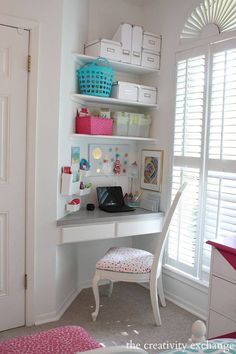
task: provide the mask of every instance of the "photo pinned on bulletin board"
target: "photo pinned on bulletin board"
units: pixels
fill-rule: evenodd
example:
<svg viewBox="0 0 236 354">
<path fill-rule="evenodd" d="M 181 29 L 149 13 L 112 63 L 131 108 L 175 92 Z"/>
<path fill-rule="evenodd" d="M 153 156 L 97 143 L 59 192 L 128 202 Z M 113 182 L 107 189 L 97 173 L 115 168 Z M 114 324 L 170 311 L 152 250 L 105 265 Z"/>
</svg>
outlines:
<svg viewBox="0 0 236 354">
<path fill-rule="evenodd" d="M 124 145 L 102 144 L 89 144 L 89 160 L 91 167 L 91 176 L 107 176 L 122 175 L 126 175 L 128 170 L 129 162 L 129 145 Z"/>
<path fill-rule="evenodd" d="M 71 169 L 73 176 L 73 183 L 79 181 L 79 174 L 78 172 L 80 168 L 80 147 L 76 147 L 72 146 L 71 149 Z"/>
</svg>

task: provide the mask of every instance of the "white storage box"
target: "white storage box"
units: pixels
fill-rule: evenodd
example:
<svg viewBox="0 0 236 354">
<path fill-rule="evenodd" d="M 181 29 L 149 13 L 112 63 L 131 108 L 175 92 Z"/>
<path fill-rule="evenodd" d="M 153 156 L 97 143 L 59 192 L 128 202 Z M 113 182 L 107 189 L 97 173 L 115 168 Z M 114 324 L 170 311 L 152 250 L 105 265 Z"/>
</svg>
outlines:
<svg viewBox="0 0 236 354">
<path fill-rule="evenodd" d="M 85 45 L 85 53 L 86 55 L 95 57 L 99 56 L 104 57 L 111 60 L 117 61 L 121 61 L 121 53 L 122 51 L 120 42 L 113 41 L 105 39 L 100 39 L 98 40 L 97 40 L 92 43 Z"/>
<path fill-rule="evenodd" d="M 113 116 L 113 135 L 122 136 L 127 136 L 128 134 L 129 115 L 128 113 L 124 112 L 114 112 L 112 116 Z"/>
<path fill-rule="evenodd" d="M 143 28 L 140 26 L 133 26 L 132 37 L 132 50 L 131 59 L 131 63 L 135 65 L 141 65 L 142 44 L 143 38 Z"/>
<path fill-rule="evenodd" d="M 112 86 L 111 97 L 123 100 L 132 101 L 133 101 L 137 102 L 138 98 L 138 85 L 132 83 L 126 82 L 118 81 L 114 83 L 113 84 Z"/>
<path fill-rule="evenodd" d="M 161 50 L 161 37 L 154 34 L 148 32 L 144 32 L 143 35 L 143 49 L 150 51 L 156 52 L 160 52 Z"/>
<path fill-rule="evenodd" d="M 155 69 L 159 69 L 160 67 L 160 55 L 155 52 L 151 52 L 143 49 L 142 54 L 142 64 L 140 64 L 144 67 L 147 67 Z"/>
<path fill-rule="evenodd" d="M 140 85 L 139 87 L 138 94 L 138 102 L 146 103 L 151 104 L 156 104 L 157 102 L 157 89 L 154 87 L 152 87 Z"/>
<path fill-rule="evenodd" d="M 127 23 L 121 23 L 114 36 L 113 35 L 113 40 L 121 43 L 122 48 L 121 61 L 127 63 L 131 63 L 131 59 L 132 39 L 132 25 Z"/>
</svg>

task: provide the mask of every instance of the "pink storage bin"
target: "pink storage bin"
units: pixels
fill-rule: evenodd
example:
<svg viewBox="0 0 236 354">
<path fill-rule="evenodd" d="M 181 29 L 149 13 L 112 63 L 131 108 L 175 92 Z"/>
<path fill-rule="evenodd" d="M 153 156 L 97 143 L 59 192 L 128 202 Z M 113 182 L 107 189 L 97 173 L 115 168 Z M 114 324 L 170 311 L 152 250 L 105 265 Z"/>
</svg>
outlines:
<svg viewBox="0 0 236 354">
<path fill-rule="evenodd" d="M 82 134 L 99 135 L 112 135 L 112 131 L 113 121 L 114 120 L 105 118 L 93 116 L 87 116 L 83 117 L 77 116 L 76 119 L 76 133 Z"/>
</svg>

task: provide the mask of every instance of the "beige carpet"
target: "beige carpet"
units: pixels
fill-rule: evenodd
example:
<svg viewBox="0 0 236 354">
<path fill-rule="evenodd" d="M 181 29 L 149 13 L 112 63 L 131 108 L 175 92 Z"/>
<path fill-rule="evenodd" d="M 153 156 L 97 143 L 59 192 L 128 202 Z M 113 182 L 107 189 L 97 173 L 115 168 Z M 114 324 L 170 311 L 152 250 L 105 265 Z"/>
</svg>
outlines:
<svg viewBox="0 0 236 354">
<path fill-rule="evenodd" d="M 162 345 L 164 346 L 170 343 L 185 343 L 190 336 L 192 323 L 197 319 L 192 315 L 173 304 L 167 301 L 167 308 L 161 308 L 162 326 L 158 327 L 154 326 L 153 317 L 148 290 L 136 284 L 126 283 L 115 283 L 112 298 L 101 296 L 101 306 L 99 315 L 95 324 L 91 320 L 91 314 L 94 304 L 94 300 L 91 287 L 82 291 L 59 321 L 35 327 L 23 327 L 7 331 L 0 333 L 0 340 L 2 340 L 16 336 L 30 334 L 42 330 L 58 326 L 67 325 L 79 325 L 84 327 L 97 340 L 105 345 L 125 345 L 131 341 L 136 344 L 138 343 L 143 347 L 145 343 L 148 353 L 159 352 Z M 106 289 L 102 286 L 102 293 Z M 158 350 L 152 349 L 154 345 Z"/>
</svg>

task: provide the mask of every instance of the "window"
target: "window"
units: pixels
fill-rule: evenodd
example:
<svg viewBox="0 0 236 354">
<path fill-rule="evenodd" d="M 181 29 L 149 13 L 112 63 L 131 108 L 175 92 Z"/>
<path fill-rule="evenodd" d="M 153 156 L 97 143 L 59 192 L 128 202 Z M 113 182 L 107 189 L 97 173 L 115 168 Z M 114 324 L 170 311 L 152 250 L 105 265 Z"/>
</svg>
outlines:
<svg viewBox="0 0 236 354">
<path fill-rule="evenodd" d="M 192 39 L 190 40 L 201 38 L 205 30 L 207 35 L 207 36 L 236 30 L 236 14 L 235 12 L 236 0 L 202 0 L 198 6 L 194 10 L 186 22 L 181 34 L 180 38 L 184 40 Z"/>
<path fill-rule="evenodd" d="M 184 180 L 188 182 L 188 189 L 181 201 L 180 206 L 171 225 L 167 250 L 166 263 L 201 280 L 207 280 L 208 276 L 210 260 L 210 248 L 205 242 L 209 239 L 213 240 L 228 235 L 236 235 L 236 83 L 236 39 L 222 42 L 179 54 L 177 61 L 175 131 L 172 182 L 172 198 Z"/>
</svg>

